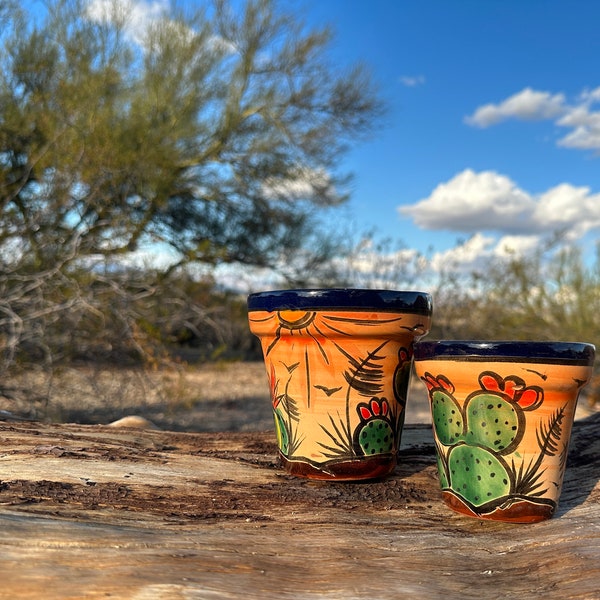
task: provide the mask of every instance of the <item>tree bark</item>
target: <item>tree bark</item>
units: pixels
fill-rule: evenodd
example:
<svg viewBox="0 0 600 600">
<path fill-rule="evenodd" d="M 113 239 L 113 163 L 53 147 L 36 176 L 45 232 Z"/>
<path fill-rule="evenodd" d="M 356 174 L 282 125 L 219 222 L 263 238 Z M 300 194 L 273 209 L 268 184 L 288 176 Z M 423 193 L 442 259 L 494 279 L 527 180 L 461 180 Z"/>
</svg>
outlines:
<svg viewBox="0 0 600 600">
<path fill-rule="evenodd" d="M 189 434 L 92 426 L 0 423 L 0 598 L 209 598 L 314 599 L 483 598 L 600 598 L 600 436 L 600 414 L 575 422 L 568 465 L 558 513 L 553 519 L 532 525 L 514 525 L 476 520 L 453 513 L 441 503 L 431 428 L 422 424 L 405 427 L 399 466 L 391 477 L 372 483 L 329 483 L 290 477 L 279 467 L 273 433 Z"/>
</svg>

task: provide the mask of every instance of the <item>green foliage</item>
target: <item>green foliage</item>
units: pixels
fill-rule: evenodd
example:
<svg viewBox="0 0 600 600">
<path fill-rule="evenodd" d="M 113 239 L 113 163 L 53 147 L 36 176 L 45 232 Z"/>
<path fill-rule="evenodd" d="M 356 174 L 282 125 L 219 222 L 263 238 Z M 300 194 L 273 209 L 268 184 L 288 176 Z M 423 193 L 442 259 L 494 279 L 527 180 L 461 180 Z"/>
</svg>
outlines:
<svg viewBox="0 0 600 600">
<path fill-rule="evenodd" d="M 435 295 L 435 308 L 434 327 L 430 337 L 473 339 L 558 340 L 591 342 L 600 346 L 600 322 L 597 317 L 600 306 L 600 255 L 592 265 L 586 265 L 577 246 L 563 246 L 548 254 L 542 251 L 531 257 L 491 261 L 486 269 L 467 278 L 449 278 L 440 284 Z"/>
<path fill-rule="evenodd" d="M 234 6 L 223 0 L 208 1 L 185 14 L 173 5 L 168 13 L 151 21 L 146 29 L 133 29 L 126 2 L 104 2 L 104 15 L 92 11 L 86 0 L 49 0 L 29 15 L 18 1 L 0 1 L 0 364 L 0 370 L 35 364 L 48 369 L 60 362 L 79 360 L 159 363 L 165 355 L 202 358 L 256 356 L 257 350 L 248 333 L 244 299 L 219 290 L 210 276 L 192 276 L 192 265 L 204 265 L 204 273 L 221 264 L 278 267 L 290 283 L 335 277 L 325 266 L 338 250 L 335 231 L 325 231 L 319 216 L 347 198 L 347 174 L 340 171 L 339 161 L 348 144 L 367 132 L 382 110 L 365 69 L 329 64 L 328 53 L 331 36 L 327 28 L 311 30 L 275 0 L 250 0 Z M 125 261 L 132 251 L 160 244 L 177 258 L 167 266 L 139 269 Z"/>
<path fill-rule="evenodd" d="M 238 14 L 223 0 L 186 18 L 175 11 L 156 21 L 134 42 L 127 26 L 128 15 L 115 3 L 102 18 L 90 14 L 80 0 L 55 0 L 48 3 L 46 19 L 34 26 L 19 11 L 8 12 L 10 25 L 0 38 L 3 43 L 0 68 L 0 241 L 17 240 L 24 245 L 38 268 L 76 249 L 77 257 L 101 254 L 107 256 L 129 252 L 143 242 L 161 241 L 176 249 L 183 263 L 192 262 L 274 265 L 286 251 L 303 246 L 303 239 L 312 226 L 312 206 L 330 206 L 345 200 L 344 175 L 335 169 L 347 142 L 368 129 L 380 106 L 363 69 L 335 69 L 325 60 L 330 37 L 328 30 L 307 31 L 294 15 L 286 14 L 272 0 L 248 0 Z"/>
<path fill-rule="evenodd" d="M 219 289 L 210 277 L 192 276 L 192 264 L 278 267 L 289 285 L 415 288 L 428 260 L 401 247 L 391 253 L 389 240 L 377 246 L 368 237 L 345 265 L 330 259 L 350 247 L 347 232 L 337 232 L 331 211 L 346 199 L 348 178 L 338 167 L 347 146 L 369 131 L 382 109 L 365 69 L 330 64 L 327 53 L 332 36 L 327 28 L 309 31 L 295 14 L 288 13 L 274 0 L 247 0 L 238 11 L 223 0 L 218 0 L 186 15 L 174 9 L 142 32 L 131 32 L 127 15 L 114 3 L 103 18 L 89 13 L 84 0 L 49 0 L 34 20 L 16 0 L 0 1 L 0 372 L 14 365 L 51 365 L 80 359 L 159 362 L 165 354 L 184 358 L 259 357 L 256 342 L 247 329 L 245 299 Z M 435 307 L 431 337 L 589 340 L 600 348 L 600 257 L 590 268 L 575 247 L 540 251 L 536 257 L 489 263 L 484 271 L 465 277 L 449 269 L 434 290 Z M 132 268 L 122 261 L 131 251 L 159 242 L 173 250 L 179 260 L 164 268 Z M 372 251 L 367 270 L 361 261 L 365 248 Z"/>
<path fill-rule="evenodd" d="M 563 245 L 541 250 L 533 256 L 491 261 L 486 265 L 486 269 L 463 278 L 454 273 L 448 274 L 435 290 L 433 327 L 429 337 L 435 339 L 473 339 L 554 340 L 588 342 L 600 347 L 600 244 L 595 260 L 590 264 L 583 259 L 580 248 L 575 245 Z M 596 374 L 585 393 L 590 405 L 600 404 L 600 385 Z"/>
</svg>

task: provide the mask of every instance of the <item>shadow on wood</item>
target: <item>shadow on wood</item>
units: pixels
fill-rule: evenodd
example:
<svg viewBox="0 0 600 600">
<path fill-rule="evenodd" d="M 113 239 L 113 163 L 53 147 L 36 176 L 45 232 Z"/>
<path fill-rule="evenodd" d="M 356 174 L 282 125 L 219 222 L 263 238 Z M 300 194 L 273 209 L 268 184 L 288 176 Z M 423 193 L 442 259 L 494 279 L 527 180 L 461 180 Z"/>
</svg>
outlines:
<svg viewBox="0 0 600 600">
<path fill-rule="evenodd" d="M 531 526 L 478 521 L 452 513 L 441 502 L 430 426 L 418 425 L 405 427 L 399 466 L 390 478 L 372 483 L 331 483 L 292 478 L 279 469 L 273 433 L 196 434 L 118 429 L 105 427 L 24 423 L 0 425 L 0 568 L 4 598 L 240 598 L 282 599 L 427 598 L 536 597 L 599 598 L 600 564 L 600 414 L 575 423 L 563 494 L 557 517 Z"/>
</svg>

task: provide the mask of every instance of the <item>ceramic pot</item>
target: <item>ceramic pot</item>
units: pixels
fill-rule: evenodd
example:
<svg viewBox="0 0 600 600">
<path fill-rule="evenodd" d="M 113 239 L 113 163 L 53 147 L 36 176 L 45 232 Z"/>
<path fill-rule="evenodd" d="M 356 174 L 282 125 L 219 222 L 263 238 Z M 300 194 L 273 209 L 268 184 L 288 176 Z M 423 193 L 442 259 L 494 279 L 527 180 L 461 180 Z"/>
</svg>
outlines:
<svg viewBox="0 0 600 600">
<path fill-rule="evenodd" d="M 307 289 L 263 292 L 250 295 L 248 301 L 250 330 L 260 339 L 269 383 L 279 452 L 285 469 L 291 474 L 319 479 L 350 480 L 370 479 L 385 476 L 394 469 L 403 426 L 407 390 L 411 370 L 413 341 L 428 333 L 430 326 L 432 307 L 430 295 L 420 292 L 350 289 Z"/>
<path fill-rule="evenodd" d="M 447 505 L 459 513 L 483 519 L 522 523 L 535 522 L 551 517 L 557 509 L 566 463 L 568 447 L 579 391 L 591 378 L 595 352 L 593 345 L 583 343 L 507 341 L 498 342 L 445 340 L 421 342 L 415 345 L 415 371 L 428 389 L 442 495 Z"/>
</svg>

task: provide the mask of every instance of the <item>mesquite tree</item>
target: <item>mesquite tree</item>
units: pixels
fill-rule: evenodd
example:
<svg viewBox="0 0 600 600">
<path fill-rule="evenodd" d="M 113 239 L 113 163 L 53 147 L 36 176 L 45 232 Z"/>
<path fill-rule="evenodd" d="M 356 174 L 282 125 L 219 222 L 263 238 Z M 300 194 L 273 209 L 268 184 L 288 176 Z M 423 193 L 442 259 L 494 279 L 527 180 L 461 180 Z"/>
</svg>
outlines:
<svg viewBox="0 0 600 600">
<path fill-rule="evenodd" d="M 98 338 L 105 327 L 115 323 L 130 337 L 139 325 L 140 309 L 136 302 L 149 299 L 183 264 L 298 266 L 290 257 L 301 256 L 315 269 L 333 249 L 324 241 L 315 244 L 314 221 L 321 208 L 338 205 L 347 198 L 347 174 L 340 171 L 340 160 L 348 145 L 370 129 L 382 108 L 365 68 L 332 64 L 327 56 L 332 37 L 328 28 L 311 29 L 273 0 L 198 2 L 194 10 L 171 5 L 144 17 L 133 0 L 50 0 L 32 4 L 0 0 L 0 347 L 8 364 L 24 349 L 49 363 L 66 349 L 65 336 L 81 328 L 79 338 Z M 121 260 L 136 249 L 146 246 L 170 248 L 175 257 L 167 266 L 132 275 Z"/>
</svg>

